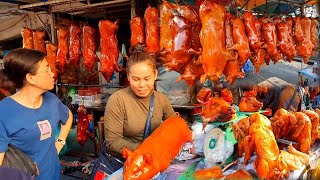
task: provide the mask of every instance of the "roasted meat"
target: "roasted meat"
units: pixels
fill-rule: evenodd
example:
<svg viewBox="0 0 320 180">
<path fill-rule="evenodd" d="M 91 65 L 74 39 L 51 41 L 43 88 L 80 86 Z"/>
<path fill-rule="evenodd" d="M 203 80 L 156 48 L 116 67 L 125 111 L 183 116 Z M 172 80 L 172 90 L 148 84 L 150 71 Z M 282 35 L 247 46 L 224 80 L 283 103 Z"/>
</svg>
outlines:
<svg viewBox="0 0 320 180">
<path fill-rule="evenodd" d="M 236 112 L 235 108 L 223 99 L 221 98 L 212 97 L 214 98 L 210 98 L 205 105 L 201 113 L 201 114 L 203 121 L 203 128 L 204 130 L 208 122 L 226 122 L 232 119 Z"/>
<path fill-rule="evenodd" d="M 170 28 L 171 21 L 173 20 L 174 16 L 172 12 L 172 10 L 176 9 L 178 7 L 174 4 L 170 3 L 166 1 L 164 1 L 161 6 L 160 11 L 160 24 L 161 22 L 160 31 L 160 44 L 161 52 L 163 57 L 163 61 L 164 63 L 169 62 L 171 61 L 171 57 L 170 53 L 172 49 L 173 45 L 173 37 L 172 32 Z"/>
<path fill-rule="evenodd" d="M 41 51 L 45 53 L 46 53 L 45 37 L 46 35 L 45 31 L 34 31 L 33 33 L 34 49 Z"/>
<path fill-rule="evenodd" d="M 158 8 L 152 7 L 149 5 L 146 10 L 144 15 L 144 19 L 146 23 L 145 25 L 146 41 L 146 51 L 151 54 L 155 54 L 159 52 L 160 48 L 159 39 L 160 34 L 159 33 L 159 24 L 158 20 L 159 16 L 159 13 L 157 9 Z"/>
<path fill-rule="evenodd" d="M 106 80 L 108 82 L 109 82 L 111 77 L 116 69 L 117 72 L 118 71 L 120 70 L 118 64 L 118 58 L 119 54 L 118 47 L 117 35 L 118 25 L 118 20 L 114 22 L 114 23 L 108 20 L 101 20 L 99 23 L 99 28 L 101 36 L 100 35 L 100 40 L 101 60 L 100 58 L 101 66 L 100 71 Z"/>
<path fill-rule="evenodd" d="M 95 39 L 96 31 L 93 27 L 86 25 L 84 26 L 83 27 L 82 33 L 83 35 L 83 63 L 89 72 L 91 72 L 94 66 L 95 61 L 99 59 L 98 58 L 96 54 L 97 47 L 96 46 Z"/>
<path fill-rule="evenodd" d="M 172 21 L 171 25 L 172 35 L 174 39 L 171 54 L 171 61 L 163 65 L 169 69 L 169 70 L 173 70 L 180 73 L 181 75 L 183 72 L 185 67 L 193 57 L 196 53 L 198 56 L 201 52 L 202 51 L 197 52 L 193 49 L 191 48 L 192 32 L 192 27 L 190 22 L 188 21 L 177 12 L 176 12 Z"/>
<path fill-rule="evenodd" d="M 193 87 L 195 87 L 197 83 L 200 78 L 204 73 L 203 69 L 201 64 L 198 64 L 196 63 L 192 60 L 191 59 L 184 69 L 183 74 L 178 77 L 177 82 L 181 81 L 183 79 L 190 88 Z"/>
<path fill-rule="evenodd" d="M 290 53 L 286 55 L 287 57 L 287 59 L 290 63 L 293 59 L 293 58 L 297 56 L 295 45 L 294 39 L 293 36 L 294 36 L 292 30 L 293 32 L 293 19 L 292 17 L 288 17 L 285 22 L 287 23 L 288 29 L 288 47 L 289 49 L 287 53 Z"/>
<path fill-rule="evenodd" d="M 236 60 L 226 49 L 224 22 L 225 18 L 225 11 L 223 6 L 214 3 L 210 1 L 205 1 L 201 4 L 199 12 L 202 26 L 200 33 L 200 40 L 202 48 L 202 54 L 200 55 L 198 60 L 202 65 L 205 74 L 201 76 L 201 82 L 203 83 L 207 78 L 211 80 L 215 83 L 218 83 L 221 76 L 226 65 L 228 60 Z"/>
<path fill-rule="evenodd" d="M 298 52 L 302 58 L 304 62 L 304 63 L 308 63 L 309 58 L 312 56 L 313 52 L 312 53 L 314 46 L 311 40 L 311 20 L 307 17 L 302 17 L 300 21 L 301 25 L 301 28 L 303 33 L 303 37 L 302 41 L 297 41 L 296 44 L 296 48 Z M 297 22 L 294 23 L 298 23 L 298 20 Z"/>
<path fill-rule="evenodd" d="M 259 111 L 263 107 L 263 103 L 258 101 L 256 98 L 257 97 L 250 96 L 252 97 L 247 97 L 245 96 L 241 98 L 241 102 L 239 104 L 239 111 L 242 112 L 255 112 Z"/>
<path fill-rule="evenodd" d="M 295 148 L 300 151 L 304 153 L 309 153 L 312 141 L 311 137 L 311 133 L 312 127 L 310 119 L 307 115 L 302 112 L 295 112 L 294 114 L 297 120 L 297 124 L 293 133 L 291 137 L 293 139 L 290 139 L 298 143 L 298 145 L 294 145 Z"/>
<path fill-rule="evenodd" d="M 132 152 L 128 149 L 124 147 L 122 150 L 122 156 L 127 159 L 124 164 L 123 178 L 127 180 L 142 180 L 142 179 L 146 180 L 151 178 L 158 173 L 163 171 L 168 168 L 171 162 L 176 156 L 179 153 L 180 149 L 185 142 L 192 140 L 191 133 L 188 126 L 186 122 L 183 118 L 176 116 L 178 117 L 171 117 L 167 119 L 146 139 L 140 145 L 136 150 Z"/>
<path fill-rule="evenodd" d="M 31 29 L 27 28 L 23 28 L 21 32 L 22 38 L 23 38 L 22 45 L 23 48 L 27 48 L 32 49 L 34 48 L 33 35 L 33 31 Z"/>
<path fill-rule="evenodd" d="M 242 19 L 243 17 L 243 22 L 245 29 L 245 31 L 248 37 L 250 47 L 253 51 L 257 51 L 258 50 L 262 47 L 263 43 L 261 40 L 261 36 L 259 36 L 259 34 L 256 28 L 256 24 L 255 26 L 256 21 L 254 16 L 253 16 L 252 12 L 247 11 L 243 14 Z"/>
<path fill-rule="evenodd" d="M 68 41 L 69 32 L 68 28 L 62 27 L 60 28 L 59 28 L 57 32 L 58 40 L 58 45 L 57 58 L 56 63 L 58 68 L 60 72 L 64 72 L 65 67 L 68 57 L 69 46 Z"/>
<path fill-rule="evenodd" d="M 57 79 L 58 73 L 57 74 L 56 63 L 56 54 L 58 49 L 57 46 L 51 43 L 47 43 L 49 44 L 46 44 L 47 60 L 49 65 L 51 69 L 51 72 L 54 73 L 54 79 Z"/>
<path fill-rule="evenodd" d="M 234 43 L 234 45 L 230 47 L 227 47 L 227 50 L 236 50 L 238 54 L 238 60 L 241 68 L 243 66 L 251 55 L 251 53 L 249 45 L 249 41 L 247 36 L 245 32 L 245 28 L 243 22 L 239 17 L 236 17 L 231 20 L 231 22 L 233 31 L 232 31 Z"/>
<path fill-rule="evenodd" d="M 257 157 L 254 163 L 255 168 L 259 179 L 277 179 L 288 178 L 289 175 L 287 165 L 282 161 L 280 156 L 280 152 L 273 133 L 270 122 L 266 117 L 260 114 L 252 114 L 249 120 L 250 122 L 249 135 L 245 137 L 244 142 L 245 153 L 245 157 L 244 161 L 246 165 L 250 159 L 252 153 L 256 151 Z"/>
<path fill-rule="evenodd" d="M 133 46 L 140 43 L 141 44 L 145 44 L 145 28 L 144 23 L 142 18 L 137 16 L 131 19 L 130 24 L 131 34 L 130 45 Z"/>
<path fill-rule="evenodd" d="M 271 21 L 267 19 L 266 21 L 263 21 L 263 29 L 262 33 L 264 38 L 264 42 L 266 46 L 266 49 L 272 60 L 273 60 L 274 64 L 278 62 L 282 57 L 280 51 L 278 50 L 277 43 L 278 43 L 276 31 L 275 25 Z"/>
<path fill-rule="evenodd" d="M 79 63 L 79 61 L 81 53 L 81 29 L 76 25 L 70 25 L 69 30 L 70 35 L 69 50 L 69 59 L 70 63 L 76 67 L 78 67 Z"/>
<path fill-rule="evenodd" d="M 239 78 L 243 78 L 244 77 L 244 73 L 241 70 L 238 58 L 236 60 L 228 61 L 226 66 L 223 72 L 225 74 L 227 82 L 230 84 L 234 84 L 235 80 Z M 233 34 L 233 29 L 231 23 L 232 19 L 234 18 L 232 14 L 228 13 L 226 13 L 225 22 L 226 40 L 226 46 L 229 47 L 233 46 L 234 45 Z M 232 50 L 229 51 L 232 56 L 237 57 L 238 55 L 236 51 Z"/>
<path fill-rule="evenodd" d="M 319 23 L 317 19 L 316 18 L 312 18 L 311 21 L 311 28 L 310 32 L 311 36 L 311 41 L 313 45 L 313 54 L 315 54 L 318 49 L 319 45 L 319 41 L 318 39 L 319 35 L 319 31 L 317 29 L 319 25 Z"/>
<path fill-rule="evenodd" d="M 309 110 L 303 110 L 302 112 L 306 114 L 309 118 L 311 122 L 312 127 L 311 132 L 311 146 L 313 145 L 319 134 L 319 116 L 315 111 Z"/>
</svg>

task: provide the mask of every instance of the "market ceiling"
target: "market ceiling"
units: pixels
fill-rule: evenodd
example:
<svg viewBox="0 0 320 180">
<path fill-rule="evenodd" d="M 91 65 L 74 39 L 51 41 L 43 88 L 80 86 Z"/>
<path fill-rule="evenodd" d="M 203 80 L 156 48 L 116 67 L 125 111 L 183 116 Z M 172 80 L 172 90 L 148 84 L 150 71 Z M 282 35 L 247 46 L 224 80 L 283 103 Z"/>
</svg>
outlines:
<svg viewBox="0 0 320 180">
<path fill-rule="evenodd" d="M 83 17 L 91 19 L 108 19 L 115 20 L 113 19 L 127 20 L 131 19 L 131 6 L 130 4 L 131 0 L 50 0 L 52 1 L 44 0 L 16 0 L 14 1 L 8 1 L 14 5 L 20 10 L 30 11 L 35 12 L 46 11 L 46 12 L 70 14 L 72 16 Z M 0 0 L 0 7 L 2 2 L 8 2 L 7 0 Z"/>
</svg>

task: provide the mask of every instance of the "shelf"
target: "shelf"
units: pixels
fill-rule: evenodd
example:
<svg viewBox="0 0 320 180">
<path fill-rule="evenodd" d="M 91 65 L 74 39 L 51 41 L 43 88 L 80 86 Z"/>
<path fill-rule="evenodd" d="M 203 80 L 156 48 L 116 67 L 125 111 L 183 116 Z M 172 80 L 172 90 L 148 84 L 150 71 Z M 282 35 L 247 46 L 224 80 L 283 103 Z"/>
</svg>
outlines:
<svg viewBox="0 0 320 180">
<path fill-rule="evenodd" d="M 173 105 L 171 106 L 175 109 L 192 109 L 196 108 L 196 106 L 188 105 Z"/>
</svg>

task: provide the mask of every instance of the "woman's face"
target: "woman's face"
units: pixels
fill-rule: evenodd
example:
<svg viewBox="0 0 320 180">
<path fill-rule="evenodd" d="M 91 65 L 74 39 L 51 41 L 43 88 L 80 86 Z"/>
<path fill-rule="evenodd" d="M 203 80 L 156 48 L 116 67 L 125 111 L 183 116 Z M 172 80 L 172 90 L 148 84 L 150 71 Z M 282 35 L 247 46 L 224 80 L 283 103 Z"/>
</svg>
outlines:
<svg viewBox="0 0 320 180">
<path fill-rule="evenodd" d="M 157 71 L 152 68 L 152 66 L 144 62 L 140 63 L 137 63 L 130 67 L 128 74 L 128 81 L 129 79 L 131 89 L 132 89 L 137 96 L 142 97 L 147 97 L 151 92 L 154 88 L 154 84 L 157 77 Z"/>
<path fill-rule="evenodd" d="M 32 75 L 33 77 L 34 83 L 33 85 L 45 90 L 49 90 L 53 89 L 54 85 L 54 73 L 52 73 L 51 69 L 46 59 L 39 61 L 38 66 L 38 70 L 37 68 L 36 74 Z"/>
</svg>

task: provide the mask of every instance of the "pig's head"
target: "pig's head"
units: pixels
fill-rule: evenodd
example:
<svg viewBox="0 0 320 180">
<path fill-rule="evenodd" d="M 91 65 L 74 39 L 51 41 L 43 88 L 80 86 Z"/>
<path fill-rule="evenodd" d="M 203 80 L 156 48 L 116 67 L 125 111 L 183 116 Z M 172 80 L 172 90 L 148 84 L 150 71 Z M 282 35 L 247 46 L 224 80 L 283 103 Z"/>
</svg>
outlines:
<svg viewBox="0 0 320 180">
<path fill-rule="evenodd" d="M 215 98 L 210 98 L 208 102 L 206 103 L 204 108 L 201 113 L 203 120 L 204 123 L 212 122 L 216 121 L 220 122 L 224 122 L 229 121 L 236 112 L 235 108 L 230 105 L 231 104 L 227 102 L 223 99 L 221 98 L 217 98 L 213 97 Z"/>
<path fill-rule="evenodd" d="M 261 110 L 262 106 L 263 108 L 263 103 L 257 100 L 256 97 L 247 97 L 245 96 L 241 98 L 241 101 L 239 105 L 239 110 L 242 112 L 255 112 Z"/>
<path fill-rule="evenodd" d="M 150 179 L 159 172 L 159 168 L 156 168 L 152 158 L 152 155 L 150 153 L 144 154 L 137 154 L 126 148 L 122 148 L 122 154 L 123 156 L 126 160 L 124 164 L 123 179 L 130 180 L 135 180 Z"/>
</svg>

